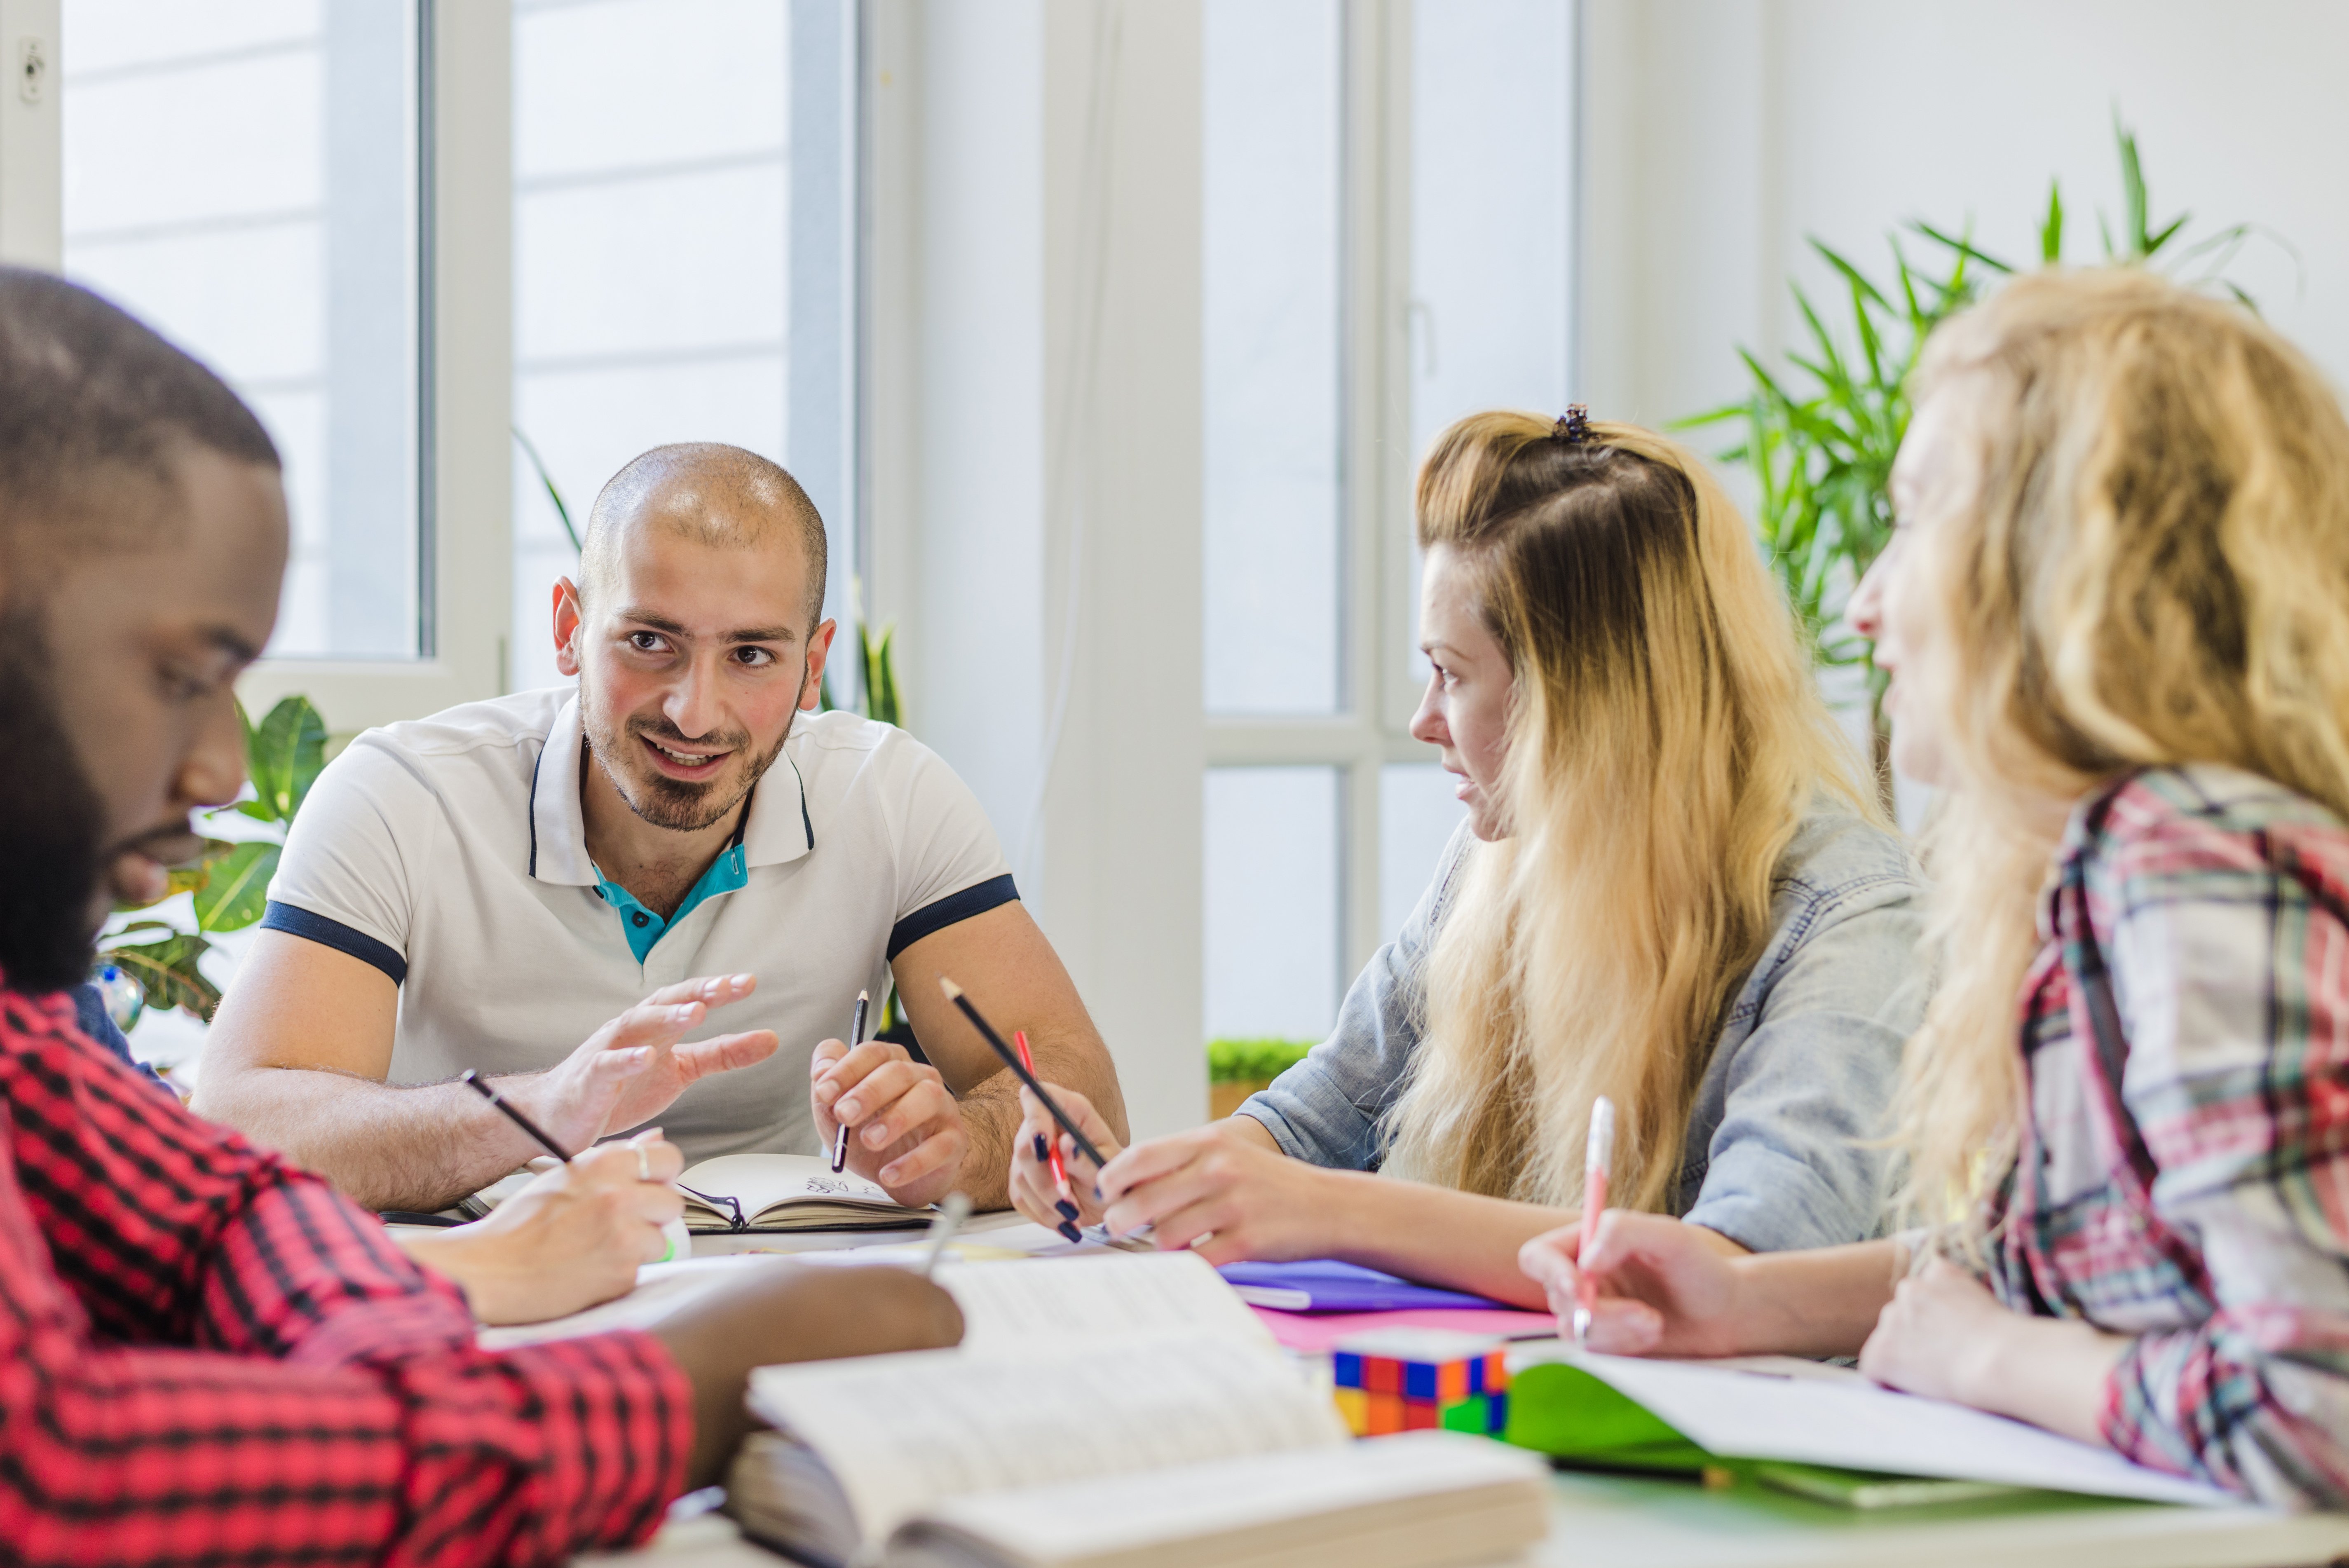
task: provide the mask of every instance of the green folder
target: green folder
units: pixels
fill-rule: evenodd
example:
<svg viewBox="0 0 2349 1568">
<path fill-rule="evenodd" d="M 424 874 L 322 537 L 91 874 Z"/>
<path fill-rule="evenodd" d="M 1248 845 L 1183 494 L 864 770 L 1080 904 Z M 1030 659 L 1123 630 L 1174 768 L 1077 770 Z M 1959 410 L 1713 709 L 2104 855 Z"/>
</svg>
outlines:
<svg viewBox="0 0 2349 1568">
<path fill-rule="evenodd" d="M 1775 1461 L 1753 1461 L 1713 1453 L 1692 1441 L 1639 1403 L 1593 1374 L 1566 1363 L 1540 1363 L 1512 1373 L 1505 1441 L 1546 1454 L 1563 1466 L 1694 1477 L 1722 1471 L 1835 1506 L 1861 1510 L 1927 1506 L 2038 1495 L 2026 1489 L 1991 1482 L 1899 1476 Z"/>
</svg>

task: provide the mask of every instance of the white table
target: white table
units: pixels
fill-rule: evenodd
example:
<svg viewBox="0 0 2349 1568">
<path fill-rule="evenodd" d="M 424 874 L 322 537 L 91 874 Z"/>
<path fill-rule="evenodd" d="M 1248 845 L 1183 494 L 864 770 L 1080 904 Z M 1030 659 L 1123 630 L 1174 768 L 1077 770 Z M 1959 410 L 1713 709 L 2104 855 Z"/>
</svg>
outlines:
<svg viewBox="0 0 2349 1568">
<path fill-rule="evenodd" d="M 1551 1534 L 1513 1568 L 2302 1568 L 2349 1562 L 2349 1514 L 2292 1516 L 2251 1510 L 2196 1509 L 2093 1499 L 2052 1498 L 2025 1506 L 1993 1501 L 1868 1513 L 1806 1500 L 1753 1483 L 1713 1491 L 1687 1482 L 1568 1471 L 1554 1474 Z M 611 1568 L 779 1568 L 789 1561 L 740 1539 L 729 1522 L 712 1515 L 673 1525 L 642 1552 L 579 1559 Z M 921 1233 L 906 1232 L 697 1235 L 695 1256 L 758 1251 L 791 1252 L 905 1243 Z M 1001 1239 L 1029 1251 L 1049 1233 L 1008 1212 L 974 1216 L 961 1234 L 979 1242 L 990 1232 L 1023 1231 Z"/>
<path fill-rule="evenodd" d="M 1551 1534 L 1527 1556 L 1498 1568 L 2300 1568 L 2349 1560 L 2349 1515 L 2302 1515 L 2065 1500 L 2027 1511 L 1985 1503 L 1867 1515 L 1750 1486 L 1713 1491 L 1680 1482 L 1561 1472 L 1554 1477 Z M 605 1568 L 782 1568 L 788 1561 L 740 1538 L 729 1521 L 709 1515 L 669 1527 L 644 1551 L 578 1559 Z"/>
</svg>

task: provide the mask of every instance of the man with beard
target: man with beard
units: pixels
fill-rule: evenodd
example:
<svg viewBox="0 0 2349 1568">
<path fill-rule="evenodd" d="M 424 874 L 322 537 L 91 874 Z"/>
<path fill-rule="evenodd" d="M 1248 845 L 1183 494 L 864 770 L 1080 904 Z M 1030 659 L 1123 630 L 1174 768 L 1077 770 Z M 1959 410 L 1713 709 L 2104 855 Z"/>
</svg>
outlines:
<svg viewBox="0 0 2349 1568">
<path fill-rule="evenodd" d="M 0 1556 L 13 1563 L 371 1561 L 535 1564 L 643 1539 L 678 1491 L 714 1480 L 741 1433 L 747 1371 L 761 1362 L 952 1343 L 960 1326 L 951 1301 L 905 1271 L 761 1268 L 645 1333 L 613 1333 L 496 1354 L 479 1350 L 463 1295 L 392 1246 L 381 1226 L 315 1176 L 190 1113 L 78 1030 L 66 989 L 88 973 L 96 929 L 113 899 L 150 900 L 194 848 L 190 811 L 233 799 L 243 780 L 233 681 L 271 634 L 288 543 L 275 450 L 253 415 L 210 373 L 112 306 L 54 277 L 0 269 L 0 849 L 16 881 L 0 909 Z M 593 1201 L 644 1204 L 639 1229 L 677 1212 L 648 1147 L 560 1174 Z M 618 1024 L 659 1040 L 667 1022 Z"/>
<path fill-rule="evenodd" d="M 505 1175 L 538 1150 L 454 1078 L 468 1068 L 496 1076 L 508 1096 L 567 1149 L 659 1119 L 689 1160 L 749 1151 L 828 1155 L 843 1123 L 850 1167 L 915 1206 L 960 1188 L 982 1206 L 1004 1205 L 1010 1136 L 1021 1119 L 1014 1081 L 939 990 L 941 974 L 965 985 L 1003 1028 L 1027 1030 L 1042 1076 L 1106 1097 L 1107 1117 L 1123 1126 L 1114 1072 L 1068 975 L 1022 904 L 978 802 L 940 759 L 900 730 L 841 711 L 815 712 L 835 624 L 822 618 L 826 536 L 813 505 L 782 468 L 741 448 L 697 443 L 654 449 L 622 468 L 594 503 L 578 573 L 553 589 L 558 665 L 578 685 L 512 696 L 364 733 L 321 774 L 291 832 L 263 924 L 214 1021 L 195 1106 L 326 1173 L 377 1209 L 437 1209 Z M 594 1075 L 612 1043 L 594 1028 L 649 992 L 653 1002 L 724 1009 L 728 1035 L 658 1051 L 614 1099 Z M 860 989 L 880 1003 L 893 979 L 923 1057 L 884 1042 L 843 1042 Z"/>
</svg>

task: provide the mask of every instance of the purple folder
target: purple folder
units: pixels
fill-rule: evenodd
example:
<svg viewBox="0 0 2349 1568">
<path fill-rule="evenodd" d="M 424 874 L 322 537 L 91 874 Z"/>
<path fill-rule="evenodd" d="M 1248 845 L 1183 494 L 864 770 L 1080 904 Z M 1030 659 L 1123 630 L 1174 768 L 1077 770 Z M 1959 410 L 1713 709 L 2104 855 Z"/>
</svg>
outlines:
<svg viewBox="0 0 2349 1568">
<path fill-rule="evenodd" d="M 1314 1260 L 1288 1263 L 1246 1262 L 1222 1265 L 1218 1273 L 1256 1305 L 1319 1313 L 1351 1313 L 1428 1307 L 1505 1308 L 1507 1305 L 1477 1295 L 1424 1285 L 1371 1269 L 1335 1260 Z"/>
</svg>

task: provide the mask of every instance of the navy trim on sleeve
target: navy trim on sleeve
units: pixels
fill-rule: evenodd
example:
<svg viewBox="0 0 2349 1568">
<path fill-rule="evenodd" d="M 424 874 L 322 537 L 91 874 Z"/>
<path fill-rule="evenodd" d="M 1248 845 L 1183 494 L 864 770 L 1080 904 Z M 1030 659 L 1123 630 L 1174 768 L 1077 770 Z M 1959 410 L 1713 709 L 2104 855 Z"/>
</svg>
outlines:
<svg viewBox="0 0 2349 1568">
<path fill-rule="evenodd" d="M 894 960 L 905 948 L 938 931 L 1019 899 L 1012 875 L 1006 873 L 946 896 L 904 917 L 892 928 L 886 950 L 887 959 Z"/>
<path fill-rule="evenodd" d="M 260 925 L 264 929 L 285 932 L 337 950 L 381 970 L 398 985 L 404 985 L 408 966 L 404 956 L 388 944 L 340 923 L 289 904 L 269 901 Z"/>
</svg>

